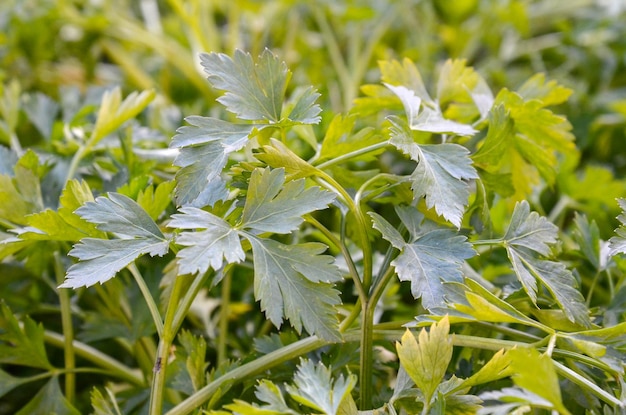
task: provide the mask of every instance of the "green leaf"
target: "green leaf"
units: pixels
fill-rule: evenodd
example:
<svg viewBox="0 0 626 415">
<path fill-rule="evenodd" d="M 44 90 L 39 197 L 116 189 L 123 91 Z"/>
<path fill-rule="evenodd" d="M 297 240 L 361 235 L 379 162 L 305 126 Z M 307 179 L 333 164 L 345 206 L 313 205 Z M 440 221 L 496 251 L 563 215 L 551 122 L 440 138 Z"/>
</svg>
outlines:
<svg viewBox="0 0 626 415">
<path fill-rule="evenodd" d="M 75 408 L 70 403 L 64 396 L 59 384 L 57 376 L 53 376 L 47 383 L 28 403 L 15 415 L 48 415 L 52 414 L 59 415 L 80 415 L 80 412 Z"/>
<path fill-rule="evenodd" d="M 163 212 L 169 205 L 171 202 L 171 194 L 176 184 L 174 181 L 167 181 L 159 184 L 156 188 L 153 186 L 149 186 L 144 190 L 140 191 L 137 197 L 137 203 L 147 212 L 151 219 L 156 221 Z"/>
<path fill-rule="evenodd" d="M 52 132 L 53 125 L 60 108 L 58 104 L 52 99 L 43 93 L 37 92 L 38 93 L 25 95 L 22 100 L 22 107 L 29 119 L 35 126 L 44 138 L 46 140 L 50 140 Z"/>
<path fill-rule="evenodd" d="M 513 132 L 514 124 L 512 120 L 507 114 L 505 107 L 502 105 L 498 105 L 491 110 L 489 116 L 489 125 L 487 134 L 480 147 L 472 156 L 474 163 L 489 172 L 498 171 L 503 163 L 503 158 L 508 150 L 507 141 Z"/>
<path fill-rule="evenodd" d="M 182 330 L 178 337 L 181 347 L 176 349 L 176 358 L 184 367 L 185 373 L 189 380 L 191 388 L 185 392 L 191 395 L 206 385 L 207 378 L 206 373 L 208 364 L 206 360 L 207 344 L 205 339 L 199 336 L 195 336 L 187 330 Z"/>
<path fill-rule="evenodd" d="M 68 181 L 60 197 L 60 205 L 58 212 L 62 219 L 69 225 L 81 231 L 90 236 L 104 238 L 104 233 L 98 230 L 95 224 L 88 222 L 75 213 L 76 210 L 88 202 L 93 202 L 94 200 L 92 192 L 87 182 L 73 179 Z"/>
<path fill-rule="evenodd" d="M 108 193 L 109 198 L 99 197 L 93 202 L 89 202 L 76 211 L 84 219 L 96 224 L 100 230 L 114 233 L 119 239 L 109 240 L 105 239 L 87 238 L 83 239 L 68 253 L 81 261 L 69 267 L 66 279 L 60 288 L 75 288 L 92 285 L 98 282 L 102 283 L 114 277 L 116 273 L 131 263 L 140 256 L 146 254 L 162 256 L 169 250 L 169 243 L 156 224 L 144 210 L 135 202 L 131 199 L 118 193 Z"/>
<path fill-rule="evenodd" d="M 0 369 L 0 398 L 15 388 L 30 381 L 28 378 L 19 378 L 12 376 L 4 371 Z"/>
<path fill-rule="evenodd" d="M 473 68 L 466 66 L 466 60 L 460 59 L 449 60 L 445 62 L 440 71 L 437 86 L 437 100 L 442 107 L 452 103 L 474 103 L 480 110 L 481 114 L 487 113 L 493 102 L 493 97 L 489 89 L 484 80 Z"/>
<path fill-rule="evenodd" d="M 552 295 L 563 310 L 569 320 L 585 327 L 590 327 L 591 323 L 588 310 L 583 297 L 577 287 L 576 281 L 572 273 L 561 263 L 536 258 L 536 253 L 548 257 L 551 252 L 549 245 L 557 242 L 557 236 L 558 228 L 546 219 L 535 212 L 530 212 L 530 208 L 526 200 L 516 204 L 509 226 L 503 238 L 509 259 L 518 278 L 532 301 L 536 304 L 538 290 L 537 281 L 541 282 Z"/>
<path fill-rule="evenodd" d="M 335 379 L 331 379 L 331 370 L 322 363 L 314 363 L 310 360 L 302 358 L 294 378 L 294 385 L 287 385 L 286 388 L 288 393 L 297 401 L 301 404 L 327 415 L 337 415 L 340 406 L 342 402 L 350 393 L 356 384 L 356 376 L 350 374 L 346 378 L 342 375 Z"/>
<path fill-rule="evenodd" d="M 225 198 L 227 194 L 221 175 L 230 153 L 237 151 L 244 147 L 253 128 L 251 125 L 240 125 L 234 124 L 214 118 L 194 116 L 185 118 L 190 125 L 179 128 L 170 145 L 171 148 L 177 148 L 181 151 L 174 161 L 175 165 L 182 167 L 176 174 L 176 201 L 179 206 L 190 204 L 197 207 L 212 205 L 217 201 Z"/>
<path fill-rule="evenodd" d="M 374 129 L 370 127 L 366 127 L 353 134 L 358 117 L 354 114 L 346 115 L 337 114 L 330 123 L 327 129 L 320 149 L 319 160 L 330 160 L 348 153 L 357 151 L 372 145 L 376 144 L 381 141 L 381 137 L 377 135 Z M 366 157 L 371 159 L 376 152 L 368 152 Z"/>
<path fill-rule="evenodd" d="M 391 91 L 399 97 L 403 104 L 408 120 L 408 125 L 411 130 L 435 133 L 449 133 L 458 135 L 469 136 L 479 132 L 469 125 L 446 119 L 440 111 L 439 108 L 433 109 L 421 105 L 421 100 L 414 92 L 403 86 L 396 86 L 385 84 Z"/>
<path fill-rule="evenodd" d="M 574 219 L 575 228 L 573 234 L 574 239 L 578 245 L 580 252 L 593 266 L 596 270 L 600 270 L 605 267 L 605 260 L 601 254 L 601 245 L 599 229 L 595 221 L 590 222 L 584 214 L 580 214 L 576 211 Z"/>
<path fill-rule="evenodd" d="M 545 74 L 539 73 L 533 76 L 524 83 L 517 92 L 525 100 L 538 100 L 542 102 L 543 106 L 548 106 L 561 104 L 567 101 L 573 92 L 572 90 L 560 85 L 555 81 L 553 80 L 546 82 Z"/>
<path fill-rule="evenodd" d="M 18 225 L 25 225 L 28 223 L 26 216 L 32 213 L 40 212 L 43 208 L 43 203 L 40 184 L 40 167 L 38 157 L 32 150 L 28 150 L 18 161 L 14 167 L 14 176 L 4 175 L 0 175 L 0 218 Z"/>
<path fill-rule="evenodd" d="M 112 90 L 106 91 L 103 95 L 95 126 L 91 136 L 90 143 L 94 145 L 106 136 L 116 130 L 125 122 L 135 117 L 146 108 L 149 103 L 155 98 L 156 94 L 154 90 L 147 90 L 140 93 L 136 91 L 131 93 L 122 102 L 121 89 L 117 87 Z"/>
<path fill-rule="evenodd" d="M 417 97 L 429 105 L 434 105 L 434 102 L 428 93 L 419 71 L 415 65 L 410 59 L 404 58 L 401 64 L 398 60 L 384 61 L 380 61 L 379 66 L 381 73 L 381 78 L 384 83 L 395 86 L 403 86 L 414 92 Z"/>
<path fill-rule="evenodd" d="M 427 230 L 412 235 L 410 243 L 404 242 L 398 232 L 393 229 L 382 216 L 372 212 L 370 215 L 374 221 L 374 227 L 382 233 L 384 238 L 391 242 L 397 248 L 402 251 L 392 263 L 400 280 L 411 282 L 411 292 L 416 299 L 421 297 L 423 306 L 428 309 L 446 304 L 446 294 L 449 287 L 445 282 L 463 282 L 463 276 L 460 268 L 465 259 L 472 257 L 475 253 L 465 236 L 459 235 L 454 231 L 446 229 L 439 229 Z M 414 208 L 398 209 L 398 211 L 409 230 L 411 227 L 410 221 L 413 217 L 422 215 Z M 416 218 L 415 223 L 421 220 Z"/>
<path fill-rule="evenodd" d="M 210 268 L 217 270 L 221 269 L 225 258 L 228 263 L 236 263 L 245 259 L 245 254 L 243 250 L 236 230 L 228 223 L 215 215 L 193 207 L 184 207 L 179 210 L 183 214 L 174 214 L 168 226 L 181 229 L 204 229 L 203 231 L 189 232 L 183 232 L 176 239 L 177 243 L 186 247 L 180 250 L 177 255 L 180 274 L 186 274 L 205 273 Z"/>
<path fill-rule="evenodd" d="M 293 180 L 313 176 L 320 171 L 301 158 L 280 141 L 270 138 L 271 145 L 263 146 L 262 151 L 255 154 L 255 158 L 265 163 L 269 166 L 275 168 L 284 168 L 288 176 L 288 180 Z"/>
<path fill-rule="evenodd" d="M 200 54 L 200 60 L 201 64 L 211 83 L 215 88 L 226 91 L 226 94 L 217 100 L 229 110 L 236 114 L 238 118 L 245 120 L 266 120 L 277 124 L 281 119 L 282 105 L 289 73 L 285 63 L 281 61 L 266 48 L 255 64 L 251 55 L 236 49 L 232 59 L 225 54 L 220 53 Z"/>
<path fill-rule="evenodd" d="M 609 243 L 610 255 L 615 255 L 619 253 L 626 253 L 626 199 L 618 199 L 618 203 L 622 210 L 622 213 L 617 217 L 621 224 L 615 231 L 616 235 L 609 239 Z"/>
<path fill-rule="evenodd" d="M 261 380 L 257 386 L 256 385 L 255 395 L 259 400 L 268 404 L 263 408 L 274 410 L 284 414 L 295 414 L 297 413 L 288 407 L 286 402 L 279 387 L 272 382 L 267 380 Z"/>
<path fill-rule="evenodd" d="M 261 308 L 273 324 L 279 328 L 285 316 L 299 334 L 303 327 L 311 334 L 315 334 L 325 339 L 335 341 L 341 339 L 337 330 L 336 314 L 334 307 L 340 303 L 339 294 L 328 282 L 340 281 L 341 271 L 333 263 L 333 257 L 319 254 L 326 248 L 320 243 L 308 243 L 297 245 L 285 245 L 273 240 L 259 238 L 247 233 L 245 236 L 252 246 L 255 273 L 254 290 L 256 299 L 260 300 Z"/>
<path fill-rule="evenodd" d="M 326 208 L 335 198 L 334 194 L 316 187 L 305 188 L 305 180 L 301 179 L 285 183 L 285 169 L 268 170 L 256 169 L 252 173 L 248 189 L 246 201 L 243 211 L 241 228 L 251 230 L 256 233 L 268 232 L 281 233 L 289 233 L 298 227 L 303 222 L 302 215 L 317 210 Z"/>
<path fill-rule="evenodd" d="M 397 353 L 401 364 L 423 394 L 424 404 L 429 406 L 435 392 L 443 380 L 452 357 L 452 339 L 449 333 L 449 323 L 446 316 L 441 321 L 432 325 L 429 332 L 422 328 L 417 339 L 408 329 L 402 337 L 401 342 L 396 344 Z"/>
<path fill-rule="evenodd" d="M 582 295 L 578 289 L 576 281 L 571 271 L 567 269 L 563 263 L 537 259 L 528 251 L 523 248 L 508 247 L 507 253 L 517 276 L 527 293 L 535 304 L 537 300 L 537 280 L 550 292 L 566 315 L 569 320 L 585 327 L 591 327 L 589 312 Z"/>
<path fill-rule="evenodd" d="M 303 88 L 298 86 L 290 97 L 289 102 L 286 103 L 282 111 L 282 118 L 290 120 L 297 123 L 308 124 L 316 124 L 321 121 L 321 117 L 319 115 L 322 109 L 314 103 L 320 96 L 313 87 Z"/>
<path fill-rule="evenodd" d="M 554 408 L 562 414 L 570 414 L 562 402 L 561 394 L 558 377 L 551 358 L 546 354 L 541 354 L 534 348 L 516 348 L 506 352 L 511 362 L 510 366 L 513 373 L 511 377 L 516 385 L 529 391 L 545 399 L 551 403 Z"/>
<path fill-rule="evenodd" d="M 549 245 L 557 242 L 558 228 L 536 212 L 530 212 L 530 207 L 527 201 L 523 201 L 516 204 L 507 231 L 502 239 L 507 247 L 510 246 L 517 248 L 525 248 L 545 256 L 550 255 L 551 251 Z"/>
<path fill-rule="evenodd" d="M 510 358 L 504 350 L 500 350 L 477 372 L 470 377 L 464 380 L 462 384 L 463 387 L 470 387 L 490 382 L 511 376 L 514 372 L 512 371 Z"/>
<path fill-rule="evenodd" d="M 436 212 L 459 228 L 460 226 L 465 207 L 468 203 L 469 187 L 467 180 L 478 178 L 476 170 L 472 166 L 468 150 L 457 144 L 419 145 L 413 140 L 411 133 L 398 118 L 390 118 L 392 125 L 390 143 L 409 156 L 417 162 L 417 166 L 411 176 L 413 193 L 416 199 L 424 195 L 428 209 L 434 207 Z"/>
<path fill-rule="evenodd" d="M 42 325 L 35 322 L 27 316 L 23 320 L 23 328 L 21 328 L 18 321 L 4 301 L 1 305 L 2 311 L 2 315 L 0 319 L 0 363 L 26 366 L 44 369 L 52 369 L 46 353 L 44 342 L 44 329 Z"/>
<path fill-rule="evenodd" d="M 15 152 L 4 146 L 0 145 L 0 175 L 5 176 L 13 176 L 15 166 L 18 160 L 18 156 Z"/>
<path fill-rule="evenodd" d="M 93 410 L 92 415 L 122 415 L 122 414 L 112 391 L 108 387 L 104 387 L 107 394 L 106 398 L 98 388 L 93 388 L 90 395 L 91 399 L 91 403 Z"/>
</svg>

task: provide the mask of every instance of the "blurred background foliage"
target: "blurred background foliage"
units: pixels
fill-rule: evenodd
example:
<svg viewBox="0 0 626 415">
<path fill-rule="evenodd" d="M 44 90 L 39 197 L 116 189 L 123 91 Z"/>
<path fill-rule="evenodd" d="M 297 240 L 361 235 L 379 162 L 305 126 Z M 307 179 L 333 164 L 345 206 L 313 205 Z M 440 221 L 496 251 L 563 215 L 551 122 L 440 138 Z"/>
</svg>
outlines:
<svg viewBox="0 0 626 415">
<path fill-rule="evenodd" d="M 322 123 L 314 128 L 318 141 L 336 113 L 349 111 L 364 84 L 380 84 L 379 60 L 410 58 L 417 65 L 427 86 L 434 87 L 440 68 L 447 58 L 463 58 L 483 76 L 494 92 L 504 88 L 515 90 L 538 71 L 574 91 L 569 100 L 555 109 L 573 124 L 578 151 L 562 160 L 555 184 L 538 186 L 530 199 L 533 207 L 561 226 L 565 235 L 572 235 L 575 208 L 597 222 L 601 239 L 612 237 L 619 211 L 615 198 L 626 196 L 626 4 L 623 0 L 358 0 L 6 0 L 0 2 L 0 143 L 15 150 L 36 149 L 43 160 L 54 155 L 54 163 L 42 165 L 41 177 L 45 176 L 44 205 L 57 204 L 71 157 L 77 151 L 73 141 L 85 138 L 81 128 L 93 120 L 104 91 L 119 85 L 125 96 L 136 90 L 155 89 L 157 97 L 139 119 L 140 127 L 120 133 L 119 143 L 102 142 L 107 157 L 94 155 L 92 167 L 80 173 L 97 192 L 115 190 L 135 198 L 150 182 L 157 184 L 172 177 L 171 158 L 142 157 L 141 150 L 165 149 L 184 117 L 192 114 L 232 117 L 214 102 L 220 92 L 211 89 L 200 70 L 198 53 L 210 51 L 231 54 L 237 47 L 256 56 L 265 48 L 271 49 L 293 71 L 293 85 L 312 85 L 321 93 Z M 78 338 L 88 342 L 120 336 L 133 342 L 145 335 L 145 326 L 151 320 L 127 274 L 96 288 L 100 297 L 110 299 L 113 304 L 101 304 L 87 294 L 82 297 L 84 323 Z M 15 312 L 32 313 L 50 329 L 57 329 L 55 279 L 49 265 L 53 250 L 42 249 L 36 253 L 28 252 L 25 269 L 15 263 L 2 263 L 0 294 Z M 254 327 L 263 327 L 263 316 L 249 312 L 254 301 L 250 287 L 233 293 L 233 319 L 247 313 Z M 234 357 L 244 357 L 257 334 L 243 328 L 229 340 Z M 208 297 L 198 312 L 208 338 L 216 337 L 215 301 Z M 389 309 L 415 316 L 398 303 L 398 285 L 393 285 L 388 295 Z M 139 263 L 153 291 L 165 276 Z M 503 223 L 508 212 L 493 210 L 494 220 Z M 134 319 L 110 315 L 113 310 L 127 310 Z M 616 299 L 611 306 L 623 314 L 623 300 Z M 5 167 L 15 163 L 6 161 L 0 164 L 0 174 L 8 174 Z M 373 123 L 358 119 L 356 130 Z M 27 401 L 28 396 L 11 396 L 13 402 Z M 600 296 L 594 301 L 607 303 L 612 299 Z M 88 395 L 90 385 L 84 384 L 81 392 Z M 502 273 L 494 264 L 493 275 Z M 149 372 L 151 362 L 142 362 Z M 1 151 L 0 158 L 12 157 Z"/>
</svg>

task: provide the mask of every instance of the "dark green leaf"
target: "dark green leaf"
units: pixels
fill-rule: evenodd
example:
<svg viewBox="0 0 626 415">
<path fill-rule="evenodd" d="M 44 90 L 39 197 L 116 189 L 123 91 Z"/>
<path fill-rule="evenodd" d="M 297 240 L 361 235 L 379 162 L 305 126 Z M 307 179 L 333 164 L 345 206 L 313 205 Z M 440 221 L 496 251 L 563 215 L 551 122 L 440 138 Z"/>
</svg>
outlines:
<svg viewBox="0 0 626 415">
<path fill-rule="evenodd" d="M 48 382 L 29 402 L 29 403 L 20 410 L 16 415 L 48 415 L 52 414 L 57 415 L 80 415 L 80 412 L 75 408 L 70 403 L 64 396 L 59 384 L 57 376 L 53 376 Z"/>
<path fill-rule="evenodd" d="M 0 319 L 0 362 L 9 364 L 20 365 L 44 369 L 53 369 L 47 356 L 44 344 L 44 329 L 42 325 L 38 324 L 28 317 L 23 318 L 23 328 L 21 328 L 16 318 L 6 304 L 1 303 L 2 315 Z"/>
<path fill-rule="evenodd" d="M 29 379 L 25 378 L 18 378 L 10 375 L 4 371 L 0 369 L 0 398 L 15 388 L 25 383 L 29 382 Z"/>
<path fill-rule="evenodd" d="M 56 102 L 46 95 L 40 92 L 33 94 L 25 95 L 23 99 L 23 103 L 22 107 L 31 121 L 46 140 L 50 140 L 53 125 L 60 108 Z"/>
<path fill-rule="evenodd" d="M 605 261 L 601 256 L 601 246 L 599 230 L 594 220 L 590 222 L 584 214 L 576 213 L 574 218 L 575 228 L 573 234 L 575 241 L 579 244 L 580 251 L 589 262 L 593 265 L 596 270 L 601 270 L 605 265 Z"/>
</svg>

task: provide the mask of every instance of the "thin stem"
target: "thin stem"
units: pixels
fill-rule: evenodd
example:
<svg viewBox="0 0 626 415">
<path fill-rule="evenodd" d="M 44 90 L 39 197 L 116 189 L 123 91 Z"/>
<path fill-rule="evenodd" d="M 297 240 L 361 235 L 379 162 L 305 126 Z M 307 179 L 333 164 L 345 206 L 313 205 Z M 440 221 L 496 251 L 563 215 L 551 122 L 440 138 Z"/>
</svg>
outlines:
<svg viewBox="0 0 626 415">
<path fill-rule="evenodd" d="M 106 370 L 109 375 L 128 382 L 135 386 L 145 386 L 145 380 L 139 370 L 131 368 L 112 358 L 108 355 L 86 344 L 76 340 L 72 340 L 72 348 L 76 356 L 80 357 Z M 59 348 L 64 349 L 66 346 L 65 336 L 45 329 L 44 334 L 44 339 L 46 343 Z"/>
<path fill-rule="evenodd" d="M 174 282 L 174 286 L 171 293 L 163 327 L 163 333 L 159 343 L 156 361 L 153 369 L 154 375 L 151 390 L 149 413 L 151 415 L 162 415 L 163 401 L 167 368 L 171 346 L 177 331 L 173 326 L 174 319 L 180 298 L 181 298 L 184 282 L 183 276 L 177 276 Z"/>
<path fill-rule="evenodd" d="M 372 404 L 372 384 L 373 360 L 373 317 L 375 308 L 371 306 L 371 300 L 362 304 L 362 316 L 360 348 L 360 410 L 370 409 Z"/>
<path fill-rule="evenodd" d="M 615 407 L 624 408 L 625 404 L 615 397 L 602 389 L 594 383 L 559 362 L 552 360 L 557 372 L 574 383 L 580 386 L 585 390 L 590 391 L 605 402 Z"/>
<path fill-rule="evenodd" d="M 319 164 L 316 167 L 321 170 L 325 169 L 334 165 L 339 164 L 356 157 L 384 148 L 388 145 L 388 141 L 382 141 L 382 142 L 365 147 L 345 154 L 334 158 L 325 162 Z"/>
<path fill-rule="evenodd" d="M 69 290 L 65 289 L 57 290 L 59 298 L 62 327 L 64 342 L 64 368 L 68 371 L 65 377 L 65 397 L 70 403 L 74 402 L 76 390 L 76 377 L 73 371 L 76 365 L 75 358 L 75 353 L 73 344 L 74 336 Z M 59 252 L 54 252 L 54 269 L 57 285 L 62 284 L 65 276 L 65 270 L 63 266 Z"/>
<path fill-rule="evenodd" d="M 127 267 L 133 276 L 142 294 L 150 312 L 156 327 L 157 333 L 160 339 L 163 335 L 163 323 L 162 318 L 159 312 L 158 307 L 146 283 L 141 274 L 134 263 L 132 263 Z"/>
<path fill-rule="evenodd" d="M 217 350 L 217 363 L 220 367 L 227 359 L 226 351 L 227 347 L 227 342 L 229 335 L 228 328 L 230 309 L 230 301 L 232 282 L 232 267 L 224 277 L 221 284 L 222 285 L 221 296 L 219 328 L 219 332 Z"/>
<path fill-rule="evenodd" d="M 196 297 L 201 288 L 202 288 L 208 279 L 212 272 L 207 272 L 200 276 L 180 276 L 176 278 L 191 278 L 193 279 L 185 294 L 178 304 L 175 315 L 172 322 L 172 330 L 178 331 L 184 320 L 187 315 L 193 301 Z"/>
<path fill-rule="evenodd" d="M 367 294 L 363 288 L 358 271 L 348 250 L 344 244 L 330 231 L 318 221 L 309 215 L 305 215 L 305 220 L 311 224 L 317 229 L 322 232 L 327 239 L 335 245 L 335 247 L 341 251 L 347 264 L 350 275 L 354 283 L 360 300 L 364 302 L 367 298 Z"/>
</svg>

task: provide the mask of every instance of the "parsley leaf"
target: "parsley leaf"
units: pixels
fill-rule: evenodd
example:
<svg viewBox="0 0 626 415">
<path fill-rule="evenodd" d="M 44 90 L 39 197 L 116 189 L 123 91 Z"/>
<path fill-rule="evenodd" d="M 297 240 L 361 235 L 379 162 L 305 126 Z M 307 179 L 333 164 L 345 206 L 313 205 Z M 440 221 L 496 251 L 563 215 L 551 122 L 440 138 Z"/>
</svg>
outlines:
<svg viewBox="0 0 626 415">
<path fill-rule="evenodd" d="M 411 176 L 412 186 L 415 199 L 425 195 L 427 208 L 434 207 L 436 212 L 452 223 L 459 229 L 466 204 L 467 205 L 470 192 L 467 180 L 477 178 L 477 172 L 472 166 L 471 160 L 468 156 L 469 152 L 466 148 L 457 144 L 418 145 L 413 139 L 411 132 L 407 128 L 406 124 L 396 117 L 389 117 L 392 124 L 390 143 L 416 161 L 417 165 Z"/>
<path fill-rule="evenodd" d="M 65 281 L 58 288 L 75 288 L 92 285 L 98 282 L 102 283 L 114 277 L 116 273 L 128 265 L 140 256 L 146 254 L 162 256 L 169 250 L 169 243 L 156 224 L 144 210 L 133 200 L 123 195 L 116 193 L 108 193 L 109 198 L 100 196 L 93 202 L 89 202 L 80 208 L 76 212 L 80 217 L 92 223 L 97 224 L 99 230 L 113 233 L 119 238 L 111 239 L 83 238 L 68 254 L 81 260 L 69 268 Z"/>
</svg>

